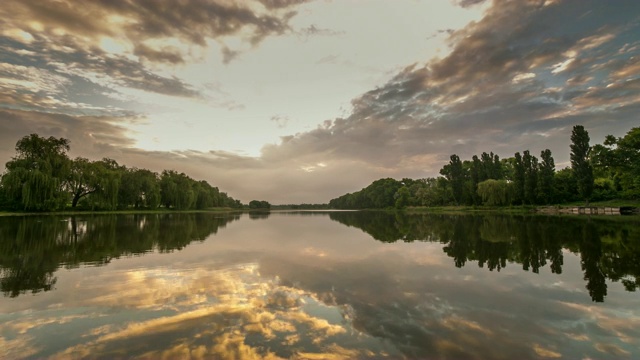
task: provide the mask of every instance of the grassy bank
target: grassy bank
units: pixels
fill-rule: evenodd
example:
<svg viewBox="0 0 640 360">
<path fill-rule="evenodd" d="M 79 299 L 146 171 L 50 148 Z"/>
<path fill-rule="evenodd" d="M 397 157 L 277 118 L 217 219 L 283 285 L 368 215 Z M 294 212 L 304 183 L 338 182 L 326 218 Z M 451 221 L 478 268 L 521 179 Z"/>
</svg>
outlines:
<svg viewBox="0 0 640 360">
<path fill-rule="evenodd" d="M 451 206 L 429 207 L 409 207 L 404 211 L 412 213 L 444 213 L 448 214 L 475 213 L 498 213 L 521 214 L 528 214 L 535 213 L 536 206 L 506 206 L 502 207 L 492 206 Z"/>
<path fill-rule="evenodd" d="M 599 201 L 593 202 L 589 202 L 589 206 L 598 207 L 640 207 L 640 200 L 625 200 L 613 199 L 615 200 Z M 585 206 L 585 202 L 583 201 L 581 202 L 574 202 L 563 204 L 557 206 L 564 207 L 576 207 Z"/>
<path fill-rule="evenodd" d="M 0 216 L 26 216 L 49 215 L 94 215 L 117 214 L 158 214 L 181 213 L 238 213 L 246 211 L 242 209 L 224 208 L 209 208 L 211 209 L 197 210 L 183 210 L 161 209 L 128 209 L 122 210 L 102 211 L 80 210 L 67 210 L 51 212 L 36 212 L 0 211 Z"/>
<path fill-rule="evenodd" d="M 574 202 L 570 203 L 543 206 L 524 205 L 516 206 L 451 206 L 429 207 L 409 207 L 404 211 L 416 213 L 445 213 L 449 214 L 476 213 L 498 213 L 521 214 L 529 214 L 536 213 L 538 208 L 553 207 L 564 208 L 577 207 L 581 207 L 585 206 L 585 202 Z M 640 208 L 640 201 L 630 200 L 610 200 L 606 201 L 589 202 L 589 207 L 629 207 Z"/>
</svg>

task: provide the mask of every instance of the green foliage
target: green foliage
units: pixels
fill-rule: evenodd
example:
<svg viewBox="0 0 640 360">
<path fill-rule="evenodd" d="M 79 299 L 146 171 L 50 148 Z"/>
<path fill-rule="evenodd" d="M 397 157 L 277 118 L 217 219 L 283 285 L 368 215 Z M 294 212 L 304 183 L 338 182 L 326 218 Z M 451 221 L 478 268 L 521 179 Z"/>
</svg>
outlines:
<svg viewBox="0 0 640 360">
<path fill-rule="evenodd" d="M 488 179 L 478 184 L 478 188 L 477 191 L 480 196 L 485 204 L 491 206 L 499 206 L 508 205 L 510 201 L 510 188 L 509 183 L 505 180 L 500 180 Z"/>
<path fill-rule="evenodd" d="M 406 186 L 402 186 L 396 193 L 394 197 L 396 198 L 395 204 L 395 208 L 398 209 L 404 209 L 409 203 L 410 195 L 411 195 L 409 190 Z"/>
<path fill-rule="evenodd" d="M 574 201 L 579 199 L 579 196 L 577 192 L 577 182 L 573 172 L 571 168 L 565 168 L 556 172 L 554 178 L 554 189 L 555 203 L 565 203 Z"/>
<path fill-rule="evenodd" d="M 526 198 L 525 193 L 525 166 L 523 162 L 523 158 L 518 151 L 514 154 L 513 171 L 514 195 L 513 199 L 515 204 L 523 204 Z"/>
<path fill-rule="evenodd" d="M 66 207 L 96 210 L 108 210 L 133 208 L 157 208 L 161 203 L 167 207 L 181 210 L 194 209 L 205 209 L 218 206 L 241 208 L 242 204 L 204 181 L 195 181 L 183 173 L 172 171 L 164 171 L 161 177 L 147 169 L 127 168 L 108 158 L 97 161 L 93 161 L 80 157 L 70 161 L 66 153 L 69 149 L 69 143 L 67 139 L 44 138 L 32 133 L 18 141 L 16 147 L 17 155 L 6 164 L 6 172 L 0 179 L 0 210 L 55 211 Z"/>
<path fill-rule="evenodd" d="M 440 170 L 440 174 L 444 176 L 448 180 L 451 187 L 453 197 L 456 203 L 457 204 L 461 204 L 463 199 L 464 184 L 466 175 L 461 162 L 460 158 L 456 154 L 450 155 L 450 162 L 446 165 Z"/>
<path fill-rule="evenodd" d="M 6 165 L 6 173 L 2 178 L 1 184 L 4 189 L 4 193 L 9 203 L 20 204 L 22 209 L 32 211 L 48 211 L 60 209 L 66 205 L 66 193 L 63 186 L 70 169 L 70 161 L 66 153 L 69 149 L 69 141 L 62 138 L 58 139 L 53 137 L 45 138 L 41 137 L 36 134 L 31 134 L 20 139 L 16 145 L 17 154 Z"/>
<path fill-rule="evenodd" d="M 594 170 L 599 177 L 608 178 L 613 180 L 615 189 L 618 195 L 622 198 L 636 200 L 640 199 L 640 127 L 632 128 L 623 138 L 617 138 L 611 135 L 606 137 L 603 145 L 595 145 L 592 150 L 592 158 Z"/>
<path fill-rule="evenodd" d="M 396 192 L 404 185 L 400 182 L 390 178 L 376 180 L 368 186 L 354 193 L 349 193 L 331 200 L 328 205 L 332 208 L 345 209 L 381 209 L 395 206 L 395 198 Z"/>
<path fill-rule="evenodd" d="M 253 200 L 249 202 L 249 208 L 252 209 L 267 209 L 267 210 L 271 208 L 271 204 L 269 202 L 265 201 L 255 200 Z"/>
<path fill-rule="evenodd" d="M 582 198 L 588 203 L 589 200 L 593 191 L 593 181 L 594 183 L 593 171 L 589 159 L 590 151 L 591 149 L 589 143 L 590 139 L 587 131 L 580 125 L 575 125 L 571 135 L 571 152 L 570 156 L 572 168 L 577 181 L 578 192 Z"/>
<path fill-rule="evenodd" d="M 118 207 L 123 208 L 131 207 L 138 208 L 144 208 L 155 209 L 160 205 L 161 197 L 160 184 L 158 174 L 146 169 L 128 168 L 121 172 L 121 182 L 118 197 Z"/>
<path fill-rule="evenodd" d="M 546 149 L 541 152 L 541 163 L 539 164 L 538 181 L 538 198 L 542 204 L 551 204 L 555 200 L 554 190 L 555 163 L 550 150 Z"/>
<path fill-rule="evenodd" d="M 427 206 L 441 206 L 453 203 L 453 198 L 446 179 L 442 177 L 432 178 L 422 179 L 421 185 L 416 192 L 417 201 L 416 205 Z"/>
<path fill-rule="evenodd" d="M 524 198 L 527 204 L 537 204 L 537 195 L 538 165 L 538 161 L 536 157 L 530 154 L 529 150 L 525 150 L 523 154 L 522 160 L 524 171 Z"/>
<path fill-rule="evenodd" d="M 568 203 L 588 199 L 600 201 L 618 198 L 633 200 L 640 199 L 640 128 L 633 128 L 622 138 L 607 136 L 603 145 L 597 145 L 590 149 L 588 134 L 581 125 L 573 128 L 571 154 L 572 167 L 556 171 L 554 157 L 549 149 L 541 150 L 540 161 L 527 150 L 515 153 L 514 157 L 503 159 L 492 153 L 483 152 L 479 158 L 476 154 L 469 160 L 462 161 L 456 154 L 450 155 L 450 161 L 440 169 L 441 177 L 414 180 L 405 178 L 401 182 L 391 179 L 379 179 L 365 189 L 330 200 L 330 208 L 355 209 L 417 206 L 478 205 L 498 206 L 527 204 L 531 205 Z M 591 161 L 594 165 L 597 178 L 594 182 Z"/>
<path fill-rule="evenodd" d="M 174 208 L 180 210 L 184 210 L 192 208 L 196 200 L 196 195 L 192 186 L 195 181 L 183 173 L 178 173 L 172 170 L 166 171 L 163 171 L 160 179 L 161 197 L 162 203 L 168 208 Z"/>
</svg>

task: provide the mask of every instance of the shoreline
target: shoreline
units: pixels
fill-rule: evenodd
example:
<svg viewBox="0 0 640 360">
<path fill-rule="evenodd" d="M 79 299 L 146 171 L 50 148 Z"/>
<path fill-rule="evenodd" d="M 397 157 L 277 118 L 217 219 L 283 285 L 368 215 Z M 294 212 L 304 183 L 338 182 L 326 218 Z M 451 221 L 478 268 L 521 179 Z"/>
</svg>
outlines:
<svg viewBox="0 0 640 360">
<path fill-rule="evenodd" d="M 242 209 L 224 208 L 209 208 L 211 209 L 195 210 L 150 209 L 136 209 L 95 211 L 91 210 L 68 210 L 48 212 L 26 212 L 4 211 L 0 211 L 0 217 L 17 216 L 56 216 L 60 215 L 64 216 L 81 215 L 115 215 L 138 214 L 162 214 L 185 213 L 242 213 L 249 210 Z"/>
</svg>

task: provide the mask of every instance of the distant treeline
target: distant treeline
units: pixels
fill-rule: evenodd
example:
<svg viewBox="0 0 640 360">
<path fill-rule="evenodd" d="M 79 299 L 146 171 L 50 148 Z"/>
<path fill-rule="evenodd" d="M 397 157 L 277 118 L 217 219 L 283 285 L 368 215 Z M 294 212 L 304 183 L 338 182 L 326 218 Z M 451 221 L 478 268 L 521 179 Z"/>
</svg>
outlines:
<svg viewBox="0 0 640 360">
<path fill-rule="evenodd" d="M 0 179 L 0 209 L 7 210 L 42 211 L 53 211 L 67 209 L 110 210 L 134 208 L 139 209 L 155 209 L 159 207 L 182 210 L 218 207 L 241 208 L 242 203 L 204 181 L 195 180 L 185 174 L 166 169 L 159 174 L 150 170 L 120 165 L 115 160 L 106 158 L 94 162 L 81 157 L 70 159 L 67 153 L 70 149 L 69 140 L 55 137 L 43 138 L 35 133 L 21 138 L 16 145 L 16 155 L 6 164 L 6 168 Z"/>
<path fill-rule="evenodd" d="M 310 204 L 305 203 L 301 204 L 290 204 L 274 205 L 273 204 L 272 209 L 288 210 L 318 210 L 329 209 L 329 205 L 327 204 Z"/>
<path fill-rule="evenodd" d="M 389 178 L 377 180 L 359 191 L 343 195 L 330 201 L 328 206 L 339 209 L 360 209 L 403 208 L 409 206 L 483 205 L 494 206 L 523 205 L 542 205 L 559 204 L 577 201 L 598 201 L 616 199 L 640 200 L 640 127 L 633 128 L 623 137 L 617 138 L 609 134 L 603 143 L 590 147 L 588 132 L 580 125 L 575 125 L 571 135 L 571 166 L 557 171 L 551 151 L 547 149 L 541 151 L 539 159 L 527 150 L 515 153 L 513 157 L 501 159 L 496 154 L 483 152 L 480 156 L 474 155 L 471 160 L 461 161 L 458 155 L 451 155 L 450 160 L 440 171 L 441 177 L 415 180 L 406 178 L 400 181 Z"/>
</svg>

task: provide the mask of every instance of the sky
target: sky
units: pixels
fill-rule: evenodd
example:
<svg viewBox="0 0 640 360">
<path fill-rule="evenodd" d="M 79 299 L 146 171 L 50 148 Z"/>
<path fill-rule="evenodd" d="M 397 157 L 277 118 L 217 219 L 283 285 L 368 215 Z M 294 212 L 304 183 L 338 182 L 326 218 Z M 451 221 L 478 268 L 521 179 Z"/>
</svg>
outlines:
<svg viewBox="0 0 640 360">
<path fill-rule="evenodd" d="M 591 134 L 591 144 L 602 143 L 606 134 L 621 136 L 640 123 L 640 7 L 638 0 L 306 0 L 156 0 L 36 1 L 4 0 L 0 12 L 0 163 L 5 164 L 15 153 L 15 142 L 31 133 L 70 139 L 70 157 L 111 158 L 124 165 L 154 170 L 173 169 L 213 185 L 246 203 L 256 198 L 276 204 L 299 203 L 324 203 L 345 193 L 357 191 L 379 178 L 433 178 L 454 153 L 465 159 L 490 150 L 504 158 L 529 149 L 534 156 L 549 148 L 559 169 L 568 166 L 571 128 L 580 123 Z"/>
</svg>

